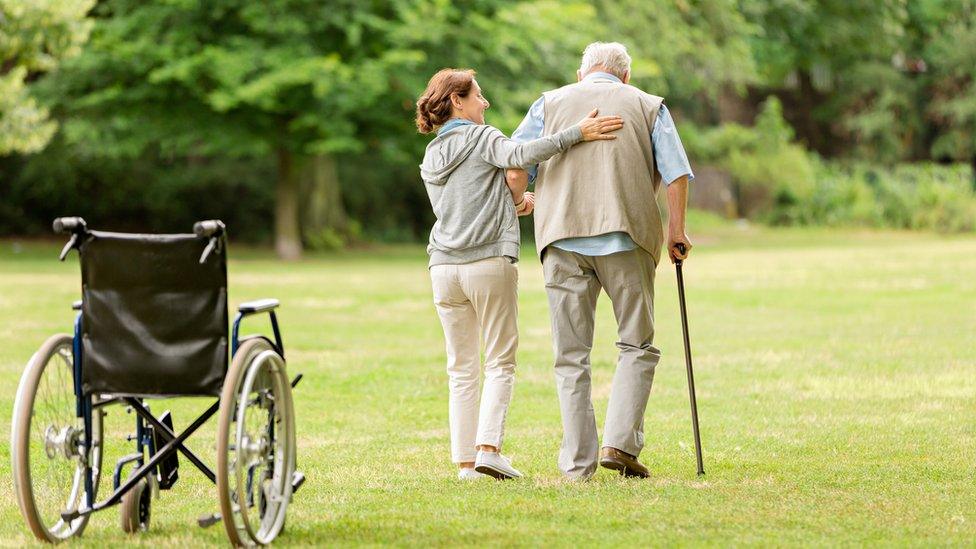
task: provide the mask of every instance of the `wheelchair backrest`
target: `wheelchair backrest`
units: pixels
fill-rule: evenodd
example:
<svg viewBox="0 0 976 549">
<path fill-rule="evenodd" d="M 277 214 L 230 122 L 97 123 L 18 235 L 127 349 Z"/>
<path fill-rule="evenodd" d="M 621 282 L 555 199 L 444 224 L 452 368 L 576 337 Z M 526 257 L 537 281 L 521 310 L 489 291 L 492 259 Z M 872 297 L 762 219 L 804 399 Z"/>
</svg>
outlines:
<svg viewBox="0 0 976 549">
<path fill-rule="evenodd" d="M 139 396 L 219 395 L 227 367 L 228 330 L 226 253 L 223 246 L 199 263 L 209 239 L 189 234 L 162 235 L 130 234 L 88 231 L 79 246 L 82 274 L 82 294 L 83 388 L 86 393 L 108 393 Z"/>
</svg>

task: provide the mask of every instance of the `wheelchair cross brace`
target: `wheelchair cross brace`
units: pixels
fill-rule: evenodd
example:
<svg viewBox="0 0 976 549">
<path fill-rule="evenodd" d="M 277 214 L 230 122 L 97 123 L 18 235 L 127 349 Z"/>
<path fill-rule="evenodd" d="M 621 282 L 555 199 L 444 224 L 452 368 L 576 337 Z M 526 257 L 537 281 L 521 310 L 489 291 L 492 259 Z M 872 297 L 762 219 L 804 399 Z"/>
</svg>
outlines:
<svg viewBox="0 0 976 549">
<path fill-rule="evenodd" d="M 61 513 L 62 519 L 66 521 L 71 521 L 79 517 L 88 515 L 119 503 L 123 495 L 130 490 L 141 480 L 155 471 L 157 465 L 175 452 L 180 451 L 190 459 L 211 481 L 216 482 L 216 478 L 213 472 L 207 467 L 182 444 L 188 438 L 214 415 L 219 410 L 220 400 L 218 399 L 186 429 L 178 435 L 174 436 L 172 432 L 167 429 L 162 430 L 163 436 L 169 439 L 167 443 L 153 454 L 146 463 L 134 471 L 132 475 L 106 500 L 94 504 L 87 509 L 68 510 Z M 134 398 L 127 396 L 124 400 L 141 416 L 154 425 L 159 421 Z"/>
<path fill-rule="evenodd" d="M 160 421 L 137 399 L 132 397 L 125 397 L 124 401 L 134 409 L 141 417 L 152 425 L 153 429 L 169 442 L 178 437 L 175 433 L 167 426 Z M 214 472 L 184 445 L 181 443 L 176 446 L 176 450 L 180 452 L 204 474 L 212 483 L 216 484 L 216 476 Z"/>
</svg>

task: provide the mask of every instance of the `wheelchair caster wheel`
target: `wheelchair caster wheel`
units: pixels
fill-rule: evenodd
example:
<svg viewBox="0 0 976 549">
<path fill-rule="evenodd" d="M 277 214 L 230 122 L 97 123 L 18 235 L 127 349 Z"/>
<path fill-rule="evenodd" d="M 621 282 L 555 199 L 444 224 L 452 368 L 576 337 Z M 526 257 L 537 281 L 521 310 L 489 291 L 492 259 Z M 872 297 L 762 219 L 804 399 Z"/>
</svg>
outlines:
<svg viewBox="0 0 976 549">
<path fill-rule="evenodd" d="M 146 479 L 141 479 L 133 488 L 123 495 L 120 507 L 121 530 L 129 534 L 147 531 L 150 523 L 152 491 Z"/>
</svg>

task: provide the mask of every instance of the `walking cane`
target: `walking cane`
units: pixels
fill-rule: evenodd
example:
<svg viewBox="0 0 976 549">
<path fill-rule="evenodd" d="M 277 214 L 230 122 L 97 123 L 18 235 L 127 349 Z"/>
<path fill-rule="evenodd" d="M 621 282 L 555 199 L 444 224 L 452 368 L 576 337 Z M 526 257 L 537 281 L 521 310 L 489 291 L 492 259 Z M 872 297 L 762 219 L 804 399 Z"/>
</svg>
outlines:
<svg viewBox="0 0 976 549">
<path fill-rule="evenodd" d="M 676 259 L 675 264 L 678 288 L 680 311 L 682 323 L 686 364 L 692 419 L 693 432 L 695 443 L 698 475 L 704 475 L 698 416 L 693 373 L 688 325 L 682 269 L 682 259 Z M 678 242 L 677 247 L 681 254 L 685 254 L 685 245 Z"/>
</svg>

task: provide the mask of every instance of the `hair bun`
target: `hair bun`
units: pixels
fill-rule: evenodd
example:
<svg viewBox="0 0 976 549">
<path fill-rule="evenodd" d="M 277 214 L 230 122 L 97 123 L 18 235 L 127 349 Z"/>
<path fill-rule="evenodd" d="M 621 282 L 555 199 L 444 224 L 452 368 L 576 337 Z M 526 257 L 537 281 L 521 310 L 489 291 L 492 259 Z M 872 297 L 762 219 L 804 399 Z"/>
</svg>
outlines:
<svg viewBox="0 0 976 549">
<path fill-rule="evenodd" d="M 430 133 L 434 128 L 443 124 L 449 119 L 452 112 L 451 96 L 455 94 L 465 98 L 473 87 L 475 71 L 468 69 L 442 69 L 431 78 L 426 89 L 416 102 L 416 115 L 415 122 L 418 129 L 421 133 Z"/>
</svg>

